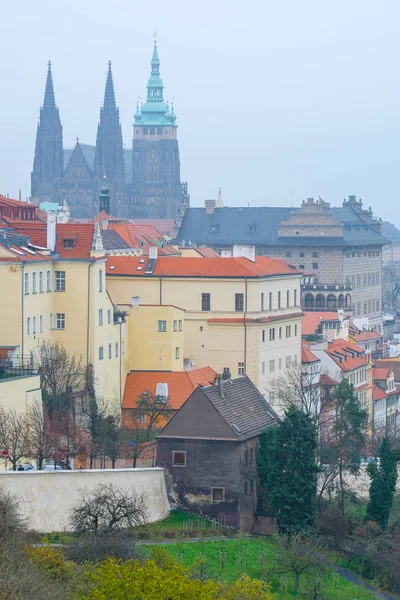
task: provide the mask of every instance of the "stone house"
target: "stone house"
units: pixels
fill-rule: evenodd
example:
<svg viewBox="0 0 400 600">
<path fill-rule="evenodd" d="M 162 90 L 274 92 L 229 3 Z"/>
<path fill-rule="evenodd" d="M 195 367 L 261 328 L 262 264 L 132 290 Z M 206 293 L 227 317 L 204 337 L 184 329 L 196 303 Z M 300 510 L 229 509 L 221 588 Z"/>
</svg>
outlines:
<svg viewBox="0 0 400 600">
<path fill-rule="evenodd" d="M 225 524 L 250 532 L 255 528 L 257 499 L 256 453 L 259 436 L 268 427 L 277 423 L 277 416 L 247 376 L 224 380 L 220 376 L 214 385 L 197 388 L 167 424 L 157 437 L 157 464 L 171 474 L 180 503 L 191 510 L 218 519 Z"/>
</svg>

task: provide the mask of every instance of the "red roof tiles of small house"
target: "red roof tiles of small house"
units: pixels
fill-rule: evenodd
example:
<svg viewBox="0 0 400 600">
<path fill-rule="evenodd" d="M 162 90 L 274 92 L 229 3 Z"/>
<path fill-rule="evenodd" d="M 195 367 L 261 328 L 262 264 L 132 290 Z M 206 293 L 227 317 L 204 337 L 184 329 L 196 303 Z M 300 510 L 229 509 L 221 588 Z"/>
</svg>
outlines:
<svg viewBox="0 0 400 600">
<path fill-rule="evenodd" d="M 122 405 L 122 409 L 131 409 L 136 407 L 140 395 L 145 391 L 152 395 L 156 394 L 156 387 L 158 383 L 168 383 L 169 402 L 172 409 L 178 410 L 198 385 L 207 386 L 213 382 L 216 373 L 210 366 L 192 371 L 178 371 L 174 372 L 156 371 L 133 371 L 128 374 L 125 386 Z"/>
<path fill-rule="evenodd" d="M 373 379 L 382 380 L 389 378 L 391 374 L 391 369 L 389 368 L 373 368 L 372 373 L 372 375 Z"/>
<path fill-rule="evenodd" d="M 29 237 L 29 240 L 32 244 L 46 248 L 47 242 L 47 237 L 46 224 L 39 220 L 28 220 L 5 218 L 11 228 L 18 234 L 20 235 Z"/>
<path fill-rule="evenodd" d="M 6 360 L 11 353 L 15 350 L 16 346 L 0 346 L 0 361 Z"/>
<path fill-rule="evenodd" d="M 375 364 L 377 368 L 389 368 L 392 372 L 393 370 L 395 382 L 400 382 L 400 356 L 399 358 L 385 359 L 378 359 Z"/>
<path fill-rule="evenodd" d="M 55 252 L 59 253 L 61 259 L 85 259 L 90 258 L 90 253 L 92 246 L 94 231 L 94 224 L 88 224 L 78 223 L 72 224 L 69 223 L 65 224 L 56 224 L 56 243 Z M 65 248 L 66 239 L 68 241 L 73 240 L 74 246 L 73 248 Z"/>
<path fill-rule="evenodd" d="M 334 386 L 338 385 L 338 382 L 327 374 L 324 373 L 320 375 L 320 385 L 325 386 Z"/>
<path fill-rule="evenodd" d="M 314 335 L 317 331 L 321 323 L 325 321 L 335 321 L 339 320 L 339 316 L 337 312 L 327 311 L 304 311 L 304 316 L 302 320 L 302 335 Z"/>
<path fill-rule="evenodd" d="M 372 340 L 379 340 L 382 336 L 380 333 L 372 331 L 368 331 L 364 330 L 359 332 L 350 331 L 349 336 L 356 342 L 360 342 Z"/>
<path fill-rule="evenodd" d="M 310 363 L 319 361 L 319 358 L 315 356 L 308 346 L 306 344 L 302 344 L 301 351 L 301 363 Z"/>
<path fill-rule="evenodd" d="M 231 258 L 171 257 L 158 257 L 153 273 L 154 276 L 181 277 L 216 277 L 220 278 L 229 277 L 265 277 L 269 276 L 293 274 L 293 270 L 268 257 L 257 256 L 255 262 L 243 257 Z M 109 259 L 107 263 L 107 274 L 112 275 L 125 275 L 144 276 L 148 260 L 146 257 L 144 263 L 140 263 L 141 257 L 120 257 L 116 256 Z M 138 267 L 143 267 L 138 271 Z"/>
<path fill-rule="evenodd" d="M 373 396 L 376 401 L 387 398 L 387 394 L 378 386 L 375 384 L 373 384 Z"/>
<path fill-rule="evenodd" d="M 362 366 L 367 365 L 369 361 L 369 357 L 365 353 L 364 349 L 354 344 L 342 339 L 340 339 L 329 343 L 326 351 L 328 354 L 343 371 L 350 371 Z"/>
<path fill-rule="evenodd" d="M 203 247 L 196 247 L 195 249 L 202 257 L 207 258 L 214 258 L 219 257 L 218 253 L 213 250 L 214 249 Z"/>
</svg>

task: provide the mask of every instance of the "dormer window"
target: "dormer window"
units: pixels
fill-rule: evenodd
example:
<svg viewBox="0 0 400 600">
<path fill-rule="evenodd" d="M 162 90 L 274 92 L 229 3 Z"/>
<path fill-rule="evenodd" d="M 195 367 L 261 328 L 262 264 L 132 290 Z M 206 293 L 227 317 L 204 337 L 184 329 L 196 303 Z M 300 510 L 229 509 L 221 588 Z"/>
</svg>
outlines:
<svg viewBox="0 0 400 600">
<path fill-rule="evenodd" d="M 254 223 L 250 223 L 247 228 L 247 232 L 250 233 L 255 233 L 256 231 L 256 224 Z"/>
<path fill-rule="evenodd" d="M 75 245 L 76 238 L 64 238 L 63 243 L 64 250 L 65 249 L 73 249 Z"/>
<path fill-rule="evenodd" d="M 210 228 L 211 232 L 213 233 L 217 233 L 219 227 L 217 223 L 213 223 Z"/>
</svg>

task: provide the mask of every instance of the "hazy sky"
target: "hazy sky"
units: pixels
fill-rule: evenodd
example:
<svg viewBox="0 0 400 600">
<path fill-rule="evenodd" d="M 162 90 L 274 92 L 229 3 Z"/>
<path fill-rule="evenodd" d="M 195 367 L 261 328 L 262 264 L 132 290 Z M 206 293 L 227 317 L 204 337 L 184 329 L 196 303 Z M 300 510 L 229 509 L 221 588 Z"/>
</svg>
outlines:
<svg viewBox="0 0 400 600">
<path fill-rule="evenodd" d="M 125 146 L 131 146 L 133 117 L 137 97 L 145 97 L 152 48 L 152 33 L 157 30 L 165 98 L 175 99 L 180 146 L 182 179 L 189 182 L 192 205 L 202 205 L 206 197 L 215 197 L 220 185 L 227 205 L 295 205 L 308 196 L 320 196 L 338 205 L 346 195 L 357 194 L 377 214 L 399 225 L 400 169 L 400 3 L 396 0 L 336 0 L 330 3 L 319 0 L 204 0 L 195 3 L 188 0 L 33 0 L 1 1 L 0 117 L 0 191 L 17 197 L 20 187 L 23 198 L 29 195 L 36 126 L 44 91 L 47 60 L 52 60 L 56 98 L 63 126 L 65 147 L 73 145 L 77 136 L 85 143 L 94 144 L 108 60 L 112 60 L 117 101 L 119 106 Z"/>
</svg>

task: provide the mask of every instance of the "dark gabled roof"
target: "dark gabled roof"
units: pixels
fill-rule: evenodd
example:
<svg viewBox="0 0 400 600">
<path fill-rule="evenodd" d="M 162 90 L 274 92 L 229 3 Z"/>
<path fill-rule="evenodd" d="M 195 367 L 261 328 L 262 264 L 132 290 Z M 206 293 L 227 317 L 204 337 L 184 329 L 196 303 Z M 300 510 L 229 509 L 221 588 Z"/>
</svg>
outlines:
<svg viewBox="0 0 400 600">
<path fill-rule="evenodd" d="M 243 440 L 260 434 L 268 427 L 278 422 L 278 418 L 276 414 L 257 389 L 247 376 L 242 376 L 238 378 L 223 382 L 223 397 L 219 392 L 216 386 L 213 385 L 201 388 L 201 390 L 221 416 L 233 431 L 239 440 Z"/>
<path fill-rule="evenodd" d="M 388 244 L 389 240 L 379 233 L 352 208 L 348 206 L 332 208 L 330 213 L 333 218 L 343 223 L 343 237 L 311 237 L 298 237 L 284 236 L 278 237 L 278 227 L 281 222 L 287 220 L 290 213 L 300 209 L 286 207 L 231 207 L 215 208 L 213 214 L 206 214 L 205 208 L 188 208 L 185 213 L 180 230 L 176 239 L 177 243 L 191 242 L 197 245 L 203 244 L 208 245 L 258 245 L 281 246 L 295 245 L 310 246 L 325 245 L 340 247 L 364 245 L 383 245 Z"/>
<path fill-rule="evenodd" d="M 392 223 L 388 222 L 383 222 L 381 231 L 384 236 L 391 242 L 396 244 L 400 244 L 400 232 Z"/>
<path fill-rule="evenodd" d="M 95 150 L 95 146 L 84 144 L 77 142 L 74 148 L 63 148 L 63 156 L 64 174 L 74 152 L 77 147 L 80 147 L 83 157 L 89 170 L 92 175 L 94 170 Z"/>
<path fill-rule="evenodd" d="M 132 248 L 123 239 L 115 230 L 108 229 L 106 230 L 101 230 L 101 234 L 104 250 L 110 250 L 127 249 Z"/>
<path fill-rule="evenodd" d="M 72 155 L 73 149 L 74 148 L 64 148 L 63 151 L 63 167 L 64 173 Z"/>
<path fill-rule="evenodd" d="M 287 219 L 289 214 L 292 209 L 284 207 L 224 207 L 215 209 L 213 215 L 207 215 L 204 208 L 187 208 L 176 240 L 180 243 L 183 241 L 206 245 L 228 245 L 237 244 L 254 245 L 266 244 L 277 237 L 279 223 Z"/>
</svg>

